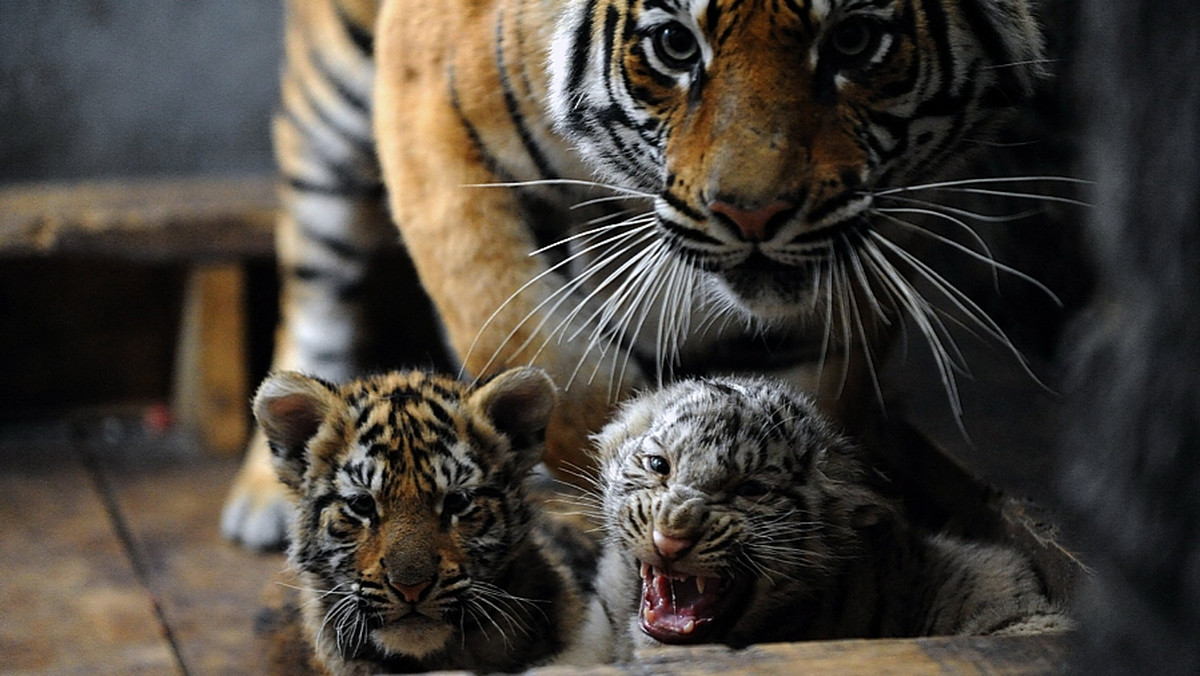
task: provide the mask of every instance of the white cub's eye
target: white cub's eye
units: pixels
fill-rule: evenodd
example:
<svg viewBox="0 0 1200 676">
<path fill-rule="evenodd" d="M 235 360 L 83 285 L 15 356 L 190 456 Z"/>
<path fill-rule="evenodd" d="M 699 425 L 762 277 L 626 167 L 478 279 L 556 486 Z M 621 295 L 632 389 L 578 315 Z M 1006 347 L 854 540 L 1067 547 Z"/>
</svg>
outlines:
<svg viewBox="0 0 1200 676">
<path fill-rule="evenodd" d="M 738 486 L 736 491 L 738 496 L 748 498 L 755 498 L 765 496 L 769 490 L 766 484 L 758 480 L 751 479 L 743 482 Z"/>
<path fill-rule="evenodd" d="M 648 455 L 643 457 L 642 463 L 646 470 L 664 476 L 669 475 L 671 468 L 670 462 L 665 457 L 658 455 Z"/>
<path fill-rule="evenodd" d="M 686 70 L 692 67 L 700 57 L 700 46 L 692 31 L 679 22 L 674 21 L 658 26 L 653 35 L 653 45 L 657 56 L 667 67 L 678 70 Z"/>
</svg>

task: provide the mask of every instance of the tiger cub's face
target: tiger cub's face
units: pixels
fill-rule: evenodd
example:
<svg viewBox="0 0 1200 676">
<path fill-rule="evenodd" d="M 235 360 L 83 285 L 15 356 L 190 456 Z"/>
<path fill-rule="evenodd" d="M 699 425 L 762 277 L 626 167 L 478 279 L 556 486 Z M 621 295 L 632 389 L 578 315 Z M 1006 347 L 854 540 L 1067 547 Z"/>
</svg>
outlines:
<svg viewBox="0 0 1200 676">
<path fill-rule="evenodd" d="M 540 433 L 556 400 L 554 385 L 540 369 L 517 369 L 503 373 L 477 390 L 449 378 L 420 372 L 393 373 L 336 386 L 291 372 L 275 374 L 263 383 L 253 404 L 256 417 L 269 440 L 278 474 L 298 499 L 288 558 L 304 579 L 307 594 L 306 621 L 321 653 L 341 658 L 422 657 L 451 646 L 459 630 L 492 621 L 486 618 L 509 603 L 494 596 L 492 583 L 527 535 L 531 520 L 521 481 L 541 456 Z"/>
<path fill-rule="evenodd" d="M 874 212 L 879 190 L 931 179 L 961 152 L 962 139 L 980 139 L 999 111 L 1028 94 L 1038 73 L 1042 42 L 1026 1 L 806 0 L 798 3 L 763 0 L 578 0 L 569 4 L 558 26 L 551 53 L 551 110 L 558 126 L 606 180 L 653 196 L 658 235 L 681 261 L 702 273 L 718 295 L 747 315 L 773 321 L 803 313 L 815 294 L 831 294 L 830 285 L 864 285 L 888 249 L 869 234 L 881 221 Z"/>
<path fill-rule="evenodd" d="M 858 551 L 858 530 L 876 523 L 891 507 L 865 483 L 863 470 L 849 445 L 828 426 L 805 397 L 781 384 L 764 380 L 727 378 L 686 381 L 631 401 L 598 436 L 607 551 L 619 553 L 618 580 L 598 580 L 597 587 L 615 616 L 628 615 L 635 643 L 719 642 L 734 645 L 803 635 L 807 604 L 830 588 L 837 573 Z"/>
</svg>

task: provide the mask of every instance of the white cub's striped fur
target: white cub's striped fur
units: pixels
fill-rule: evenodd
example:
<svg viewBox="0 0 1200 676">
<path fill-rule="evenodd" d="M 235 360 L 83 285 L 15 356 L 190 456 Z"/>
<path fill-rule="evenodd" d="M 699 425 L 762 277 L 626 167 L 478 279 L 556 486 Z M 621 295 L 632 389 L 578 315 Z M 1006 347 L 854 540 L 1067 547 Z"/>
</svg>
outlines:
<svg viewBox="0 0 1200 676">
<path fill-rule="evenodd" d="M 1065 629 L 1068 619 L 1049 602 L 1033 566 L 1014 549 L 924 533 L 909 524 L 899 506 L 882 494 L 884 479 L 865 464 L 854 446 L 819 415 L 807 397 L 778 381 L 743 378 L 713 378 L 685 381 L 628 402 L 597 437 L 606 539 L 596 586 L 617 638 L 617 655 L 628 660 L 634 649 L 666 643 L 716 642 L 737 646 L 763 642 L 864 637 L 905 637 L 954 634 L 1014 634 Z"/>
</svg>

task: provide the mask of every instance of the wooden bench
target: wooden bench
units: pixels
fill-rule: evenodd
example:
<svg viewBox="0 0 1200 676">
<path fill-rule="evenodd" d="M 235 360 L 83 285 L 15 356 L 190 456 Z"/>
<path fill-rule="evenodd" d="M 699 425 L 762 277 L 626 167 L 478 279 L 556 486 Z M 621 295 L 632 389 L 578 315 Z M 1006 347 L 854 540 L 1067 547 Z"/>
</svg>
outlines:
<svg viewBox="0 0 1200 676">
<path fill-rule="evenodd" d="M 244 259 L 273 256 L 273 228 L 276 200 L 272 179 L 256 176 L 240 178 L 170 179 L 20 185 L 0 187 L 0 259 L 16 257 L 79 256 L 112 258 L 143 262 L 183 262 L 189 267 L 177 349 L 172 406 L 177 422 L 196 433 L 207 447 L 219 453 L 237 453 L 243 448 L 249 423 L 247 374 Z"/>
</svg>

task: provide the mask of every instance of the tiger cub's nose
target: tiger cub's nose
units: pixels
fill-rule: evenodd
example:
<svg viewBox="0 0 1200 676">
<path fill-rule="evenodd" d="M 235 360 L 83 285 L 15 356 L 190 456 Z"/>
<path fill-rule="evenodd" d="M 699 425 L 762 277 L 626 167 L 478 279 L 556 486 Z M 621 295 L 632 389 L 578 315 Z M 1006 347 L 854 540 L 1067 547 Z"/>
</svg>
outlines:
<svg viewBox="0 0 1200 676">
<path fill-rule="evenodd" d="M 715 201 L 710 204 L 710 209 L 734 224 L 744 239 L 754 242 L 760 242 L 768 240 L 776 224 L 771 222 L 780 214 L 795 210 L 797 205 L 787 201 L 779 200 L 765 206 L 748 209 L 744 209 L 724 201 Z"/>
</svg>

